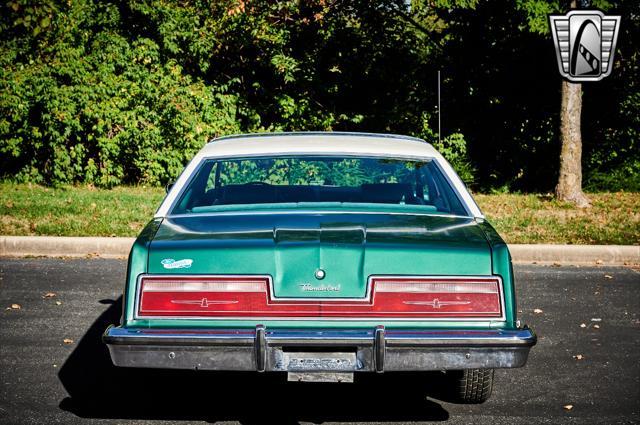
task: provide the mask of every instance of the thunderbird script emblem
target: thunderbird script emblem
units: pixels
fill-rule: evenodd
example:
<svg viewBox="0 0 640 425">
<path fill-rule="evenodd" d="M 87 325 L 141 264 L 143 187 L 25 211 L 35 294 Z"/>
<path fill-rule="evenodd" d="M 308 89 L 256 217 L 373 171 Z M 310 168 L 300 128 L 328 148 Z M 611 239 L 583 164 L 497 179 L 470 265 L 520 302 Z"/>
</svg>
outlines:
<svg viewBox="0 0 640 425">
<path fill-rule="evenodd" d="M 601 11 L 593 10 L 573 10 L 564 15 L 549 15 L 551 31 L 556 49 L 557 61 L 560 74 L 572 82 L 598 81 L 611 74 L 615 51 L 621 16 L 605 16 Z"/>
<path fill-rule="evenodd" d="M 336 292 L 340 291 L 340 285 L 336 285 L 324 284 L 317 286 L 315 286 L 309 283 L 304 283 L 299 285 L 303 292 Z"/>
</svg>

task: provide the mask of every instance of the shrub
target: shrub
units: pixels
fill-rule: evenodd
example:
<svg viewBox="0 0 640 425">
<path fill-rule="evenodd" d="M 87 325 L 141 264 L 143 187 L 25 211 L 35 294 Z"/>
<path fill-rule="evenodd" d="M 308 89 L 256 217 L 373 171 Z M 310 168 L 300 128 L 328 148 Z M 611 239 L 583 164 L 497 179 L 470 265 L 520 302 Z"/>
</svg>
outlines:
<svg viewBox="0 0 640 425">
<path fill-rule="evenodd" d="M 457 132 L 450 134 L 439 140 L 436 132 L 429 127 L 430 114 L 424 113 L 423 118 L 422 130 L 417 136 L 431 143 L 449 162 L 464 182 L 468 185 L 472 185 L 474 182 L 475 169 L 470 160 L 467 149 L 467 143 L 463 134 Z"/>
<path fill-rule="evenodd" d="M 214 135 L 240 132 L 236 117 L 237 97 L 227 93 L 224 85 L 207 85 L 201 79 L 189 76 L 175 60 L 163 58 L 157 43 L 150 38 L 138 37 L 132 40 L 121 34 L 119 10 L 115 5 L 86 2 L 70 3 L 65 13 L 51 13 L 51 18 L 33 17 L 35 12 L 20 2 L 12 10 L 13 23 L 3 19 L 3 31 L 12 31 L 12 37 L 3 37 L 0 49 L 0 168 L 4 178 L 42 183 L 62 183 L 85 182 L 108 187 L 123 183 L 162 184 L 175 177 L 190 158 Z M 23 24 L 34 20 L 41 23 L 35 29 Z M 27 43 L 34 40 L 39 43 L 36 47 Z"/>
</svg>

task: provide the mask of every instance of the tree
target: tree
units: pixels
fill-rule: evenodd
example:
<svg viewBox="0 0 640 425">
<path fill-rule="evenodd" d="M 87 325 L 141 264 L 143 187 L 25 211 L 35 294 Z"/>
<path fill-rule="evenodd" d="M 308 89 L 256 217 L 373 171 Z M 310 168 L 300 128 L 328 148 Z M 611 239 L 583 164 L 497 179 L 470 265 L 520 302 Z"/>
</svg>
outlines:
<svg viewBox="0 0 640 425">
<path fill-rule="evenodd" d="M 559 179 L 560 137 L 560 111 L 563 83 L 557 67 L 548 14 L 564 13 L 569 3 L 565 0 L 522 0 L 514 4 L 507 0 L 491 0 L 472 8 L 425 9 L 437 15 L 420 20 L 423 27 L 429 28 L 428 37 L 440 45 L 435 58 L 443 72 L 443 127 L 463 133 L 474 169 L 474 187 L 482 191 L 554 191 Z M 640 33 L 640 20 L 624 18 L 640 14 L 640 3 L 636 0 L 621 0 L 613 4 L 593 0 L 592 6 L 623 17 L 611 76 L 599 82 L 583 84 L 581 118 L 583 187 L 585 191 L 640 190 L 640 159 L 637 155 L 640 125 L 640 79 L 640 51 L 636 42 Z M 427 26 L 432 22 L 440 26 L 441 30 Z"/>
<path fill-rule="evenodd" d="M 578 207 L 583 208 L 590 207 L 590 202 L 582 190 L 582 146 L 581 123 L 582 99 L 582 84 L 566 81 L 562 81 L 562 88 L 560 118 L 560 139 L 561 143 L 560 164 L 558 183 L 555 189 L 556 197 L 560 200 L 573 203 Z"/>
<path fill-rule="evenodd" d="M 590 202 L 582 190 L 582 141 L 581 126 L 582 104 L 582 84 L 574 83 L 562 80 L 560 118 L 560 139 L 561 143 L 560 166 L 557 184 L 555 190 L 556 197 L 560 200 L 572 203 L 581 208 L 590 207 Z M 541 24 L 548 14 L 555 11 L 563 11 L 563 5 L 555 1 L 548 2 L 543 0 L 519 0 L 518 7 L 527 11 L 529 18 L 529 26 L 531 31 L 543 34 L 549 33 L 546 25 Z M 605 9 L 610 6 L 606 0 L 595 0 L 593 6 Z M 578 5 L 576 0 L 570 0 L 566 6 L 574 10 Z"/>
<path fill-rule="evenodd" d="M 556 197 L 560 200 L 573 203 L 578 207 L 583 208 L 590 207 L 590 202 L 583 192 L 582 187 L 582 146 L 581 123 L 582 99 L 582 84 L 563 80 L 562 85 L 560 120 L 560 138 L 561 142 L 560 165 L 558 183 L 555 189 Z M 572 9 L 577 7 L 576 0 L 572 0 L 569 5 Z"/>
</svg>

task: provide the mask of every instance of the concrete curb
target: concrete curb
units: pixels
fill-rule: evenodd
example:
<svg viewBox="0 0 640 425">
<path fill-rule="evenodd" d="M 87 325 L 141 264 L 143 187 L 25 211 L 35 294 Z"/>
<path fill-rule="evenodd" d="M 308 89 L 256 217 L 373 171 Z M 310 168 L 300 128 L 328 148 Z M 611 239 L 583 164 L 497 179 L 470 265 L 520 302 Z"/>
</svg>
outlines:
<svg viewBox="0 0 640 425">
<path fill-rule="evenodd" d="M 64 257 L 90 257 L 94 256 L 106 258 L 120 258 L 128 256 L 130 250 L 135 238 L 113 237 L 61 237 L 39 236 L 0 236 L 0 256 L 24 257 L 29 256 Z"/>
<path fill-rule="evenodd" d="M 62 257 L 87 257 L 122 258 L 127 257 L 135 238 L 109 237 L 60 237 L 38 236 L 0 236 L 0 256 L 24 257 L 31 256 Z M 528 245 L 510 244 L 509 246 L 514 262 L 519 263 L 560 264 L 591 265 L 599 264 L 614 265 L 640 265 L 640 246 L 602 245 L 569 245 L 535 244 Z"/>
<path fill-rule="evenodd" d="M 614 245 L 564 245 L 542 244 L 509 244 L 509 248 L 514 262 L 520 263 L 561 264 L 588 265 L 598 264 L 615 265 L 636 265 L 640 264 L 640 246 Z"/>
</svg>

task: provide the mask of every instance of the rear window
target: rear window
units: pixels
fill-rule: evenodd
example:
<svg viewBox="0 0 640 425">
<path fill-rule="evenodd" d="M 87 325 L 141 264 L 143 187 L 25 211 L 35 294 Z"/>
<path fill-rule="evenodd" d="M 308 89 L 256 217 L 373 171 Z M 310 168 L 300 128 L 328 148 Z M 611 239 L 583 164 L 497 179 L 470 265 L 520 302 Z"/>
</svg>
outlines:
<svg viewBox="0 0 640 425">
<path fill-rule="evenodd" d="M 382 204 L 399 208 L 412 206 L 421 210 L 460 215 L 468 215 L 459 199 L 433 160 L 416 161 L 412 160 L 348 157 L 321 157 L 293 156 L 288 157 L 204 160 L 184 189 L 173 209 L 172 214 L 201 213 L 227 209 L 231 206 L 266 205 L 281 206 L 341 206 L 375 204 Z"/>
</svg>

